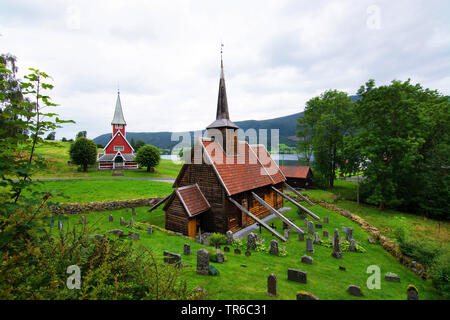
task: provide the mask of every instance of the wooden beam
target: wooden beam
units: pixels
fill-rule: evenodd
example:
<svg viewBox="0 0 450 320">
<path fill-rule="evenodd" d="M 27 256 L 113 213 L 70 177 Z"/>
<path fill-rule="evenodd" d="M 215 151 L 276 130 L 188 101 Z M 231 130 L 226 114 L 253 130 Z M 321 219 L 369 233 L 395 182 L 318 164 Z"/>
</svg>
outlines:
<svg viewBox="0 0 450 320">
<path fill-rule="evenodd" d="M 278 233 L 264 222 L 258 218 L 242 206 L 236 201 L 230 197 L 228 199 L 239 209 L 244 212 L 256 221 L 270 232 L 275 236 L 284 242 L 285 242 L 288 240 Z"/>
<path fill-rule="evenodd" d="M 158 207 L 163 203 L 169 199 L 169 197 L 174 193 L 172 193 L 162 199 L 149 209 L 148 208 L 147 212 L 151 212 L 152 211 Z"/>
<path fill-rule="evenodd" d="M 273 213 L 276 215 L 283 221 L 290 226 L 296 231 L 299 233 L 305 234 L 304 233 L 304 231 L 297 226 L 288 219 L 285 217 L 278 211 L 272 207 L 268 204 L 256 194 L 253 191 L 252 193 L 253 197 L 261 204 L 271 211 Z"/>
<path fill-rule="evenodd" d="M 295 194 L 308 203 L 309 205 L 314 206 L 314 203 L 309 200 L 309 199 L 302 195 L 296 190 L 291 186 L 289 185 L 285 182 L 284 181 L 284 185 Z"/>
<path fill-rule="evenodd" d="M 271 188 L 283 197 L 301 209 L 306 213 L 313 217 L 315 219 L 319 221 L 320 221 L 320 217 L 319 217 L 306 208 L 301 205 L 293 199 L 291 198 L 287 195 L 276 189 L 276 188 L 273 187 Z"/>
</svg>

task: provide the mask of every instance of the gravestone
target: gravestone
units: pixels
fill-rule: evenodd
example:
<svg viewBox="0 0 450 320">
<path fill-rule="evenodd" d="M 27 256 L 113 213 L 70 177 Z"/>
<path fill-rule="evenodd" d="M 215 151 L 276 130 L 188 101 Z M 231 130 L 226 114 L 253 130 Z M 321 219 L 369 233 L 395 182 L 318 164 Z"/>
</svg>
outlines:
<svg viewBox="0 0 450 320">
<path fill-rule="evenodd" d="M 301 262 L 307 264 L 312 264 L 313 262 L 313 258 L 309 256 L 305 255 L 301 257 Z"/>
<path fill-rule="evenodd" d="M 129 222 L 129 227 L 133 227 L 134 223 L 134 220 L 131 218 Z"/>
<path fill-rule="evenodd" d="M 299 270 L 293 269 L 288 269 L 288 281 L 293 281 L 306 284 L 307 282 L 307 273 Z"/>
<path fill-rule="evenodd" d="M 229 252 L 230 250 L 230 248 L 226 246 L 222 249 L 224 249 L 224 252 Z"/>
<path fill-rule="evenodd" d="M 319 300 L 319 298 L 317 296 L 313 295 L 310 293 L 303 291 L 299 291 L 296 296 L 296 300 Z"/>
<path fill-rule="evenodd" d="M 241 250 L 237 248 L 234 250 L 235 255 L 236 254 L 241 254 Z"/>
<path fill-rule="evenodd" d="M 400 282 L 400 278 L 397 274 L 393 273 L 388 273 L 385 275 L 385 279 L 386 281 L 395 282 Z"/>
<path fill-rule="evenodd" d="M 190 244 L 184 244 L 184 248 L 183 253 L 185 255 L 190 255 L 191 249 Z"/>
<path fill-rule="evenodd" d="M 275 240 L 271 240 L 270 245 L 270 249 L 269 253 L 273 255 L 277 255 L 278 257 L 279 251 L 278 246 L 278 242 Z"/>
<path fill-rule="evenodd" d="M 329 218 L 328 217 L 324 217 L 324 223 L 328 223 L 327 224 L 329 223 Z"/>
<path fill-rule="evenodd" d="M 86 220 L 85 216 L 81 216 L 81 222 L 84 224 L 86 224 Z"/>
<path fill-rule="evenodd" d="M 138 241 L 140 238 L 140 234 L 137 232 L 135 232 L 133 237 L 133 241 L 134 240 Z"/>
<path fill-rule="evenodd" d="M 409 286 L 407 289 L 407 300 L 419 300 L 419 298 L 417 289 L 413 286 Z"/>
<path fill-rule="evenodd" d="M 153 229 L 150 225 L 146 230 L 148 234 L 152 234 L 153 233 Z"/>
<path fill-rule="evenodd" d="M 134 236 L 134 232 L 133 231 L 129 231 L 128 235 L 128 239 L 132 240 Z"/>
<path fill-rule="evenodd" d="M 227 231 L 226 234 L 227 241 L 227 245 L 233 245 L 233 233 L 231 231 Z"/>
<path fill-rule="evenodd" d="M 205 249 L 201 249 L 197 251 L 197 271 L 196 269 L 197 274 L 206 275 L 210 274 L 209 273 L 209 252 Z"/>
<path fill-rule="evenodd" d="M 251 252 L 250 251 L 246 251 L 245 254 L 245 256 L 249 257 L 250 255 L 251 257 Z"/>
<path fill-rule="evenodd" d="M 109 216 L 109 222 L 113 222 L 113 216 L 111 213 Z"/>
<path fill-rule="evenodd" d="M 349 227 L 348 229 L 347 227 L 346 236 L 346 240 L 350 242 L 351 239 L 353 239 L 353 229 Z"/>
<path fill-rule="evenodd" d="M 315 252 L 312 238 L 307 238 L 306 241 L 306 252 L 309 253 L 313 253 Z"/>
<path fill-rule="evenodd" d="M 308 221 L 308 233 L 312 235 L 313 233 L 314 235 L 314 222 L 310 221 Z"/>
<path fill-rule="evenodd" d="M 318 229 L 322 229 L 322 224 L 315 224 L 315 227 Z"/>
<path fill-rule="evenodd" d="M 119 237 L 123 235 L 124 231 L 123 233 L 123 230 L 119 229 L 115 229 L 108 231 L 111 232 L 116 236 L 120 236 Z"/>
<path fill-rule="evenodd" d="M 324 230 L 323 233 L 323 237 L 328 239 L 329 238 L 329 234 L 328 231 Z"/>
<path fill-rule="evenodd" d="M 299 220 L 304 220 L 306 218 L 306 214 L 302 212 L 299 212 L 298 217 Z"/>
<path fill-rule="evenodd" d="M 304 233 L 298 233 L 298 240 L 300 241 L 304 241 Z"/>
<path fill-rule="evenodd" d="M 350 285 L 348 289 L 348 291 L 351 295 L 356 296 L 362 296 L 361 290 L 360 287 L 354 285 Z"/>
<path fill-rule="evenodd" d="M 354 252 L 356 252 L 356 243 L 354 239 L 351 239 L 350 242 L 349 251 Z"/>
<path fill-rule="evenodd" d="M 338 229 L 335 229 L 333 244 L 333 249 L 332 256 L 337 259 L 342 259 L 342 254 L 340 246 L 339 232 Z"/>
<path fill-rule="evenodd" d="M 255 250 L 256 248 L 256 234 L 252 233 L 250 233 L 247 238 L 247 250 Z"/>
<path fill-rule="evenodd" d="M 320 245 L 321 243 L 320 239 L 319 234 L 317 231 L 314 235 L 314 244 Z"/>
<path fill-rule="evenodd" d="M 126 212 L 128 213 L 128 208 L 126 208 L 125 211 Z"/>
<path fill-rule="evenodd" d="M 307 218 L 305 218 L 304 221 L 304 226 L 307 227 L 308 226 L 308 222 L 309 222 Z"/>
<path fill-rule="evenodd" d="M 131 208 L 132 212 L 132 215 L 135 216 L 136 216 L 136 211 L 134 207 Z"/>
<path fill-rule="evenodd" d="M 276 296 L 277 294 L 277 278 L 275 274 L 270 274 L 268 277 L 268 282 L 267 287 L 269 297 L 270 296 Z"/>
<path fill-rule="evenodd" d="M 217 262 L 221 264 L 223 264 L 225 262 L 225 258 L 224 253 L 220 252 L 218 252 L 217 259 L 218 257 L 218 261 Z"/>
<path fill-rule="evenodd" d="M 285 229 L 284 232 L 284 237 L 287 239 L 289 239 L 290 234 L 290 230 L 289 229 Z"/>
<path fill-rule="evenodd" d="M 125 225 L 125 222 L 123 217 L 120 217 L 120 225 L 123 226 Z"/>
<path fill-rule="evenodd" d="M 179 254 L 174 253 L 166 251 L 164 251 L 164 259 L 163 259 L 165 263 L 171 264 L 175 264 L 180 265 L 181 261 L 181 255 Z M 209 260 L 209 257 L 208 258 Z"/>
<path fill-rule="evenodd" d="M 63 229 L 63 223 L 60 221 L 58 221 L 58 229 L 61 230 Z"/>
<path fill-rule="evenodd" d="M 103 235 L 99 234 L 95 234 L 94 237 L 97 241 L 101 241 L 105 239 L 105 237 Z"/>
</svg>

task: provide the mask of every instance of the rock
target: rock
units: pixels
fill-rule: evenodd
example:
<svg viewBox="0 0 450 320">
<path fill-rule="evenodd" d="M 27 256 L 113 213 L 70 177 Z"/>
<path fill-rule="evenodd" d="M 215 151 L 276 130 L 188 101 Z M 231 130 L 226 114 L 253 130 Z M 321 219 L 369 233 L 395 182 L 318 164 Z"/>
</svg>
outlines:
<svg viewBox="0 0 450 320">
<path fill-rule="evenodd" d="M 301 257 L 301 262 L 307 264 L 312 264 L 313 262 L 313 258 L 309 256 L 305 255 Z"/>
<path fill-rule="evenodd" d="M 386 281 L 395 282 L 400 282 L 400 278 L 397 274 L 393 273 L 388 273 L 385 275 L 385 279 Z"/>
<path fill-rule="evenodd" d="M 360 287 L 354 285 L 350 285 L 348 289 L 348 291 L 351 295 L 356 296 L 362 296 L 361 290 Z"/>
</svg>

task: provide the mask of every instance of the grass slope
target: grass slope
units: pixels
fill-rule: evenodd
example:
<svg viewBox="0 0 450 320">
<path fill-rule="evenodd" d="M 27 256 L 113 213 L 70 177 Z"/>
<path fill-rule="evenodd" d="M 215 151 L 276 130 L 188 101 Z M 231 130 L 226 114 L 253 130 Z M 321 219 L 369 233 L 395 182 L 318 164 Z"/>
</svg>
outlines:
<svg viewBox="0 0 450 320">
<path fill-rule="evenodd" d="M 51 191 L 55 193 L 51 200 L 66 203 L 83 203 L 101 201 L 125 200 L 152 197 L 162 197 L 167 195 L 172 192 L 172 187 L 170 183 L 165 182 L 142 180 L 125 180 L 116 179 L 112 180 L 66 180 L 52 181 L 34 182 L 35 190 L 44 192 Z M 62 193 L 65 196 L 57 195 L 58 192 Z"/>
<path fill-rule="evenodd" d="M 46 170 L 37 172 L 33 175 L 33 179 L 44 178 L 66 178 L 89 177 L 110 177 L 111 175 L 110 170 L 98 171 L 96 166 L 89 168 L 88 172 L 82 172 L 78 171 L 78 166 L 74 165 L 68 165 L 68 161 L 70 160 L 69 154 L 70 142 L 50 141 L 46 141 L 45 143 L 39 144 L 36 150 L 36 154 L 42 156 L 46 161 L 48 167 Z M 162 178 L 173 178 L 177 176 L 182 164 L 173 162 L 174 161 L 161 159 L 160 163 L 152 173 L 147 173 L 145 169 L 131 170 L 125 170 L 125 177 L 139 177 Z M 103 152 L 100 148 L 97 152 Z"/>
<path fill-rule="evenodd" d="M 413 284 L 419 289 L 420 299 L 441 299 L 429 281 L 423 280 L 399 263 L 378 245 L 370 245 L 367 240 L 368 235 L 357 225 L 338 214 L 318 206 L 310 207 L 305 205 L 322 218 L 328 216 L 331 224 L 322 224 L 332 235 L 334 228 L 353 227 L 355 237 L 368 252 L 364 253 L 343 252 L 343 260 L 337 260 L 331 257 L 331 248 L 315 245 L 316 252 L 311 255 L 315 262 L 311 265 L 302 264 L 300 260 L 305 253 L 306 243 L 298 241 L 296 234 L 291 231 L 291 237 L 286 244 L 280 242 L 280 246 L 285 246 L 289 254 L 285 257 L 276 257 L 263 252 L 255 252 L 249 257 L 232 253 L 226 253 L 227 260 L 224 264 L 212 263 L 221 273 L 218 277 L 196 275 L 196 250 L 206 247 L 190 239 L 186 239 L 157 230 L 151 236 L 134 226 L 133 231 L 139 231 L 141 240 L 137 242 L 151 249 L 158 260 L 162 261 L 164 250 L 181 254 L 185 268 L 183 268 L 182 277 L 187 280 L 189 287 L 193 288 L 199 286 L 208 290 L 210 299 L 231 299 L 235 300 L 256 299 L 295 299 L 296 292 L 303 290 L 313 293 L 321 299 L 393 299 L 406 300 L 406 286 Z M 143 228 L 148 224 L 164 227 L 164 213 L 161 208 L 146 214 L 146 207 L 137 208 L 137 216 L 133 218 L 130 211 L 121 210 L 84 214 L 89 224 L 99 229 L 98 234 L 114 228 L 121 228 L 127 233 L 131 228 L 119 226 L 119 218 L 123 216 L 127 222 L 131 217 Z M 378 265 L 381 269 L 381 290 L 369 290 L 365 284 L 369 275 L 366 271 L 369 265 Z M 287 281 L 287 268 L 294 268 L 307 272 L 308 284 L 303 284 Z M 274 298 L 267 296 L 267 276 L 272 273 L 277 274 L 279 295 Z M 364 297 L 357 298 L 348 294 L 347 289 L 349 285 L 356 285 L 361 287 Z M 386 272 L 395 272 L 402 278 L 400 283 L 388 282 L 383 279 Z M 293 209 L 285 215 L 294 220 L 298 226 L 303 227 L 303 220 L 296 219 L 297 211 Z M 68 216 L 69 227 L 80 222 L 80 215 Z M 183 256 L 183 243 L 190 243 L 192 251 L 190 256 Z M 260 235 L 268 244 L 273 237 L 264 229 Z M 277 230 L 282 230 L 282 223 L 280 219 L 273 220 Z M 109 214 L 113 214 L 114 222 L 110 223 L 108 219 Z M 344 266 L 347 271 L 340 271 L 338 266 Z"/>
</svg>

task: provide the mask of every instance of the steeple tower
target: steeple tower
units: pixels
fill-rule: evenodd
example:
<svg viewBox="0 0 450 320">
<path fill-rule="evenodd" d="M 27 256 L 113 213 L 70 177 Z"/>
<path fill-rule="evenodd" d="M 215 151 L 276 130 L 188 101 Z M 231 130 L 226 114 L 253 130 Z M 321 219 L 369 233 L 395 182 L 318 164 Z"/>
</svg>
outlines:
<svg viewBox="0 0 450 320">
<path fill-rule="evenodd" d="M 124 136 L 125 134 L 125 129 L 126 123 L 123 114 L 120 97 L 120 92 L 118 91 L 114 115 L 111 125 L 113 126 L 113 135 L 119 130 L 121 131 Z"/>
<path fill-rule="evenodd" d="M 226 90 L 225 83 L 222 53 L 221 49 L 221 68 L 219 84 L 218 100 L 217 103 L 216 120 L 207 127 L 207 135 L 211 137 L 221 145 L 228 156 L 235 155 L 237 154 L 237 145 L 238 141 L 237 136 L 239 127 L 230 120 L 228 107 Z M 220 134 L 217 133 L 220 131 Z"/>
</svg>

